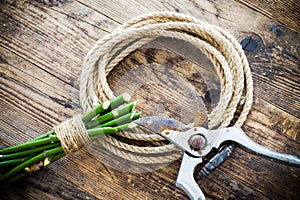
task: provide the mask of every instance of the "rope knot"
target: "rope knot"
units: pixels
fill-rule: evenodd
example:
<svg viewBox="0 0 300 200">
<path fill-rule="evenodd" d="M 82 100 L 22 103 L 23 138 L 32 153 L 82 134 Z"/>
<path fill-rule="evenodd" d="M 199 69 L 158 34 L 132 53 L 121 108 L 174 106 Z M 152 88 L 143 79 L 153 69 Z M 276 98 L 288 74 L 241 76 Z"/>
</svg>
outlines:
<svg viewBox="0 0 300 200">
<path fill-rule="evenodd" d="M 75 115 L 74 117 L 67 120 L 54 127 L 55 132 L 57 136 L 61 143 L 63 149 L 66 154 L 69 155 L 79 150 L 84 147 L 90 143 L 91 143 L 91 140 L 86 130 L 83 121 L 82 123 L 81 115 Z"/>
</svg>

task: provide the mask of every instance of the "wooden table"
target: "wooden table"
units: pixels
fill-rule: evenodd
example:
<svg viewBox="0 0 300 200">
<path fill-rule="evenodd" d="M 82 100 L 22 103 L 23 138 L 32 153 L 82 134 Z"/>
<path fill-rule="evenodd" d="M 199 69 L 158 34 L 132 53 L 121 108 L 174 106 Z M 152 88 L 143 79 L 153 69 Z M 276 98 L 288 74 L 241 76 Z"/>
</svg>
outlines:
<svg viewBox="0 0 300 200">
<path fill-rule="evenodd" d="M 9 0 L 0 2 L 0 111 L 0 148 L 22 143 L 47 131 L 60 122 L 80 111 L 79 92 L 79 79 L 83 60 L 88 51 L 96 41 L 132 17 L 152 11 L 172 11 L 185 13 L 223 28 L 233 34 L 241 43 L 249 61 L 254 81 L 254 104 L 243 129 L 254 141 L 278 151 L 300 156 L 300 136 L 300 26 L 299 3 L 292 1 L 245 0 L 237 1 L 201 1 L 191 0 L 159 1 L 153 0 L 143 1 L 125 0 L 113 1 L 104 0 L 98 1 L 89 0 L 65 1 L 19 1 Z M 82 152 L 63 159 L 9 187 L 0 189 L 1 199 L 188 199 L 183 191 L 175 187 L 175 182 L 180 163 L 177 161 L 157 171 L 137 174 L 115 170 L 92 158 L 87 150 Z M 300 169 L 271 161 L 248 153 L 238 147 L 231 157 L 221 166 L 209 176 L 201 178 L 198 183 L 208 199 L 300 199 Z M 109 84 L 113 85 L 118 76 L 112 72 Z M 148 59 L 152 58 L 158 54 L 149 54 Z"/>
</svg>

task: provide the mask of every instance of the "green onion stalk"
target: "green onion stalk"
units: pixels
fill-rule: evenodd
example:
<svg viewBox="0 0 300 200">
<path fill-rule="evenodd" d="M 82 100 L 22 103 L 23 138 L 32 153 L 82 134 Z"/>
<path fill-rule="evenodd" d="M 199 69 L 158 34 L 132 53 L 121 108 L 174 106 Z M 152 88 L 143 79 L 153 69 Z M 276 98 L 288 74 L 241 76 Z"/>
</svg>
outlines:
<svg viewBox="0 0 300 200">
<path fill-rule="evenodd" d="M 55 130 L 50 131 L 22 144 L 6 148 L 0 150 L 0 185 L 5 185 L 15 181 L 48 165 L 58 160 L 66 155 L 63 149 L 60 141 L 56 135 Z M 140 113 L 133 111 L 137 102 L 129 102 L 131 98 L 129 94 L 125 93 L 109 101 L 105 101 L 95 107 L 92 111 L 88 112 L 81 116 L 83 122 L 90 138 L 93 141 L 105 135 L 113 134 L 117 132 L 135 127 L 136 125 L 132 122 L 140 117 Z"/>
</svg>

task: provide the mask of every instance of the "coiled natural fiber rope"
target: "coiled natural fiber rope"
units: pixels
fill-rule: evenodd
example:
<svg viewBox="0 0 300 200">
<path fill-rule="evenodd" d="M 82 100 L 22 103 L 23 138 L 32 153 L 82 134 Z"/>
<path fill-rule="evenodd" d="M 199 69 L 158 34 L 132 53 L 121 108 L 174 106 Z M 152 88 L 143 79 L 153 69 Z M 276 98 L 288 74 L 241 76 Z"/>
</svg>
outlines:
<svg viewBox="0 0 300 200">
<path fill-rule="evenodd" d="M 63 149 L 66 154 L 69 155 L 77 151 L 91 143 L 91 140 L 86 130 L 83 121 L 82 123 L 81 115 L 77 115 L 65 121 L 54 127 L 55 132 L 57 136 L 57 137 L 60 141 Z"/>
<path fill-rule="evenodd" d="M 250 69 L 246 58 L 240 45 L 231 34 L 220 28 L 198 20 L 192 17 L 181 14 L 169 12 L 161 12 L 142 15 L 127 22 L 115 30 L 98 41 L 89 52 L 85 59 L 82 70 L 80 89 L 80 98 L 83 109 L 86 111 L 97 105 L 99 101 L 103 101 L 114 97 L 113 93 L 107 84 L 106 77 L 115 66 L 130 53 L 145 44 L 159 37 L 170 37 L 186 41 L 192 44 L 200 50 L 211 60 L 220 79 L 221 89 L 220 99 L 218 104 L 209 115 L 209 128 L 215 127 L 220 124 L 224 127 L 228 126 L 234 117 L 238 114 L 238 118 L 234 125 L 241 126 L 245 120 L 252 104 L 253 92 L 253 86 Z M 162 163 L 169 162 L 176 159 L 180 156 L 174 145 L 170 144 L 157 147 L 140 147 L 133 145 L 126 144 L 110 136 L 100 142 L 113 153 L 126 159 L 141 163 Z M 163 139 L 156 135 L 140 133 L 119 133 L 124 137 L 139 140 L 153 140 L 157 141 Z M 238 105 L 242 105 L 242 111 L 239 113 L 236 112 Z"/>
</svg>

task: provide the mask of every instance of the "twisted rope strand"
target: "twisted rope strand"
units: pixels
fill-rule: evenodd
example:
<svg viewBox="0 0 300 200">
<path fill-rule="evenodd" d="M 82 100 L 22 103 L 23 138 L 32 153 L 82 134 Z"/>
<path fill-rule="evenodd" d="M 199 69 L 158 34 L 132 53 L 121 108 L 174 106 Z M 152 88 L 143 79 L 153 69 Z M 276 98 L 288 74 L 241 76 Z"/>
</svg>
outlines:
<svg viewBox="0 0 300 200">
<path fill-rule="evenodd" d="M 75 152 L 88 145 L 91 141 L 90 137 L 89 137 L 81 118 L 81 115 L 77 115 L 72 118 L 65 121 L 54 127 L 55 132 L 57 136 L 61 143 L 63 149 L 66 154 L 69 155 Z"/>
<path fill-rule="evenodd" d="M 115 30 L 98 41 L 88 53 L 84 61 L 82 71 L 80 89 L 80 99 L 84 112 L 97 105 L 99 101 L 103 101 L 114 97 L 113 93 L 107 84 L 106 77 L 117 64 L 132 52 L 151 41 L 162 36 L 174 38 L 188 42 L 192 44 L 208 57 L 213 64 L 220 79 L 221 88 L 220 99 L 218 104 L 209 115 L 209 127 L 213 128 L 220 124 L 222 128 L 228 126 L 234 117 L 238 115 L 238 119 L 235 125 L 241 126 L 246 119 L 252 105 L 253 93 L 253 82 L 249 65 L 241 46 L 231 34 L 224 30 L 216 26 L 201 21 L 187 15 L 169 12 L 160 12 L 142 15 L 125 23 Z M 144 164 L 165 163 L 178 159 L 180 156 L 173 145 L 164 145 L 157 147 L 139 147 L 122 142 L 108 135 L 104 140 L 99 141 L 102 145 L 114 154 L 119 156 L 125 159 Z M 159 141 L 160 136 L 153 134 L 124 132 L 118 134 L 129 139 L 148 141 Z M 236 111 L 237 107 L 243 97 L 244 101 L 243 107 L 240 115 Z"/>
</svg>

